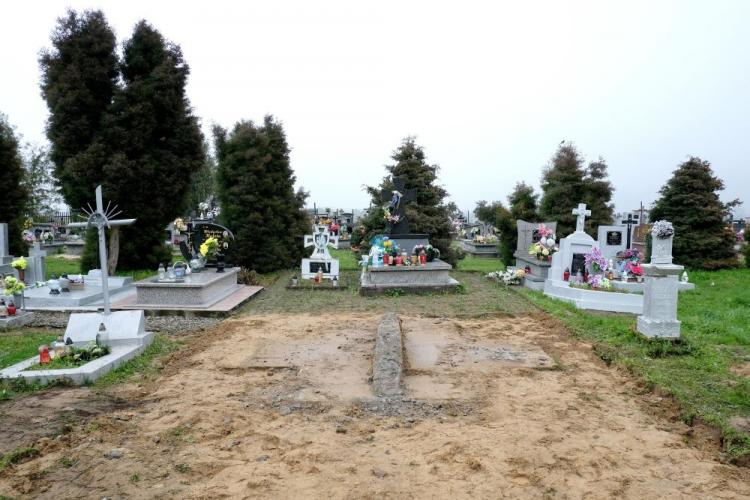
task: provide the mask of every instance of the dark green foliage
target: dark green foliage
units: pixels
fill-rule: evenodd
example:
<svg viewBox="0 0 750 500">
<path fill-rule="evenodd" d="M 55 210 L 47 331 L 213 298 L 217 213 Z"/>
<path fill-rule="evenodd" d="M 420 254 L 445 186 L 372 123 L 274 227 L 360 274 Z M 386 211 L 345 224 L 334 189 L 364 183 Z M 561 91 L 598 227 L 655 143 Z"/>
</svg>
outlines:
<svg viewBox="0 0 750 500">
<path fill-rule="evenodd" d="M 379 187 L 366 187 L 371 196 L 374 209 L 362 223 L 365 228 L 362 244 L 365 247 L 372 237 L 385 232 L 385 223 L 381 207 L 384 203 L 381 199 L 381 193 L 383 189 L 393 190 L 392 177 L 403 177 L 405 181 L 405 189 L 416 189 L 416 200 L 408 202 L 405 207 L 405 213 L 410 225 L 411 232 L 417 234 L 427 234 L 431 244 L 440 250 L 441 259 L 453 265 L 459 260 L 461 252 L 451 246 L 452 239 L 448 205 L 444 202 L 448 194 L 444 188 L 436 184 L 439 166 L 427 164 L 423 148 L 417 145 L 413 137 L 406 137 L 390 157 L 396 162 L 385 167 L 388 173 Z"/>
<path fill-rule="evenodd" d="M 745 265 L 750 268 L 750 243 L 746 243 L 744 247 L 744 253 Z"/>
<path fill-rule="evenodd" d="M 103 129 L 105 116 L 115 94 L 118 76 L 115 36 L 101 11 L 87 11 L 81 14 L 71 10 L 64 17 L 60 18 L 52 35 L 52 50 L 43 51 L 40 60 L 42 74 L 41 89 L 50 111 L 47 127 L 47 135 L 52 145 L 50 155 L 55 167 L 55 174 L 61 183 L 63 196 L 71 207 L 78 208 L 90 202 L 94 188 L 101 182 L 106 149 L 101 143 L 101 133 Z M 70 161 L 78 159 L 88 161 Z"/>
<path fill-rule="evenodd" d="M 591 215 L 586 219 L 585 228 L 586 232 L 594 238 L 598 237 L 597 231 L 600 225 L 608 225 L 612 223 L 614 212 L 614 207 L 611 201 L 613 193 L 613 187 L 608 179 L 607 166 L 603 158 L 599 157 L 598 161 L 591 162 L 585 172 L 584 183 L 585 193 L 583 201 L 591 211 Z"/>
<path fill-rule="evenodd" d="M 104 169 L 104 189 L 108 198 L 119 205 L 125 216 L 138 218 L 136 225 L 122 228 L 118 266 L 122 269 L 137 269 L 157 267 L 158 262 L 169 261 L 169 254 L 164 245 L 164 227 L 185 210 L 192 177 L 205 163 L 202 135 L 185 93 L 185 87 L 189 70 L 179 47 L 169 43 L 148 23 L 142 21 L 136 25 L 132 38 L 125 42 L 121 67 L 125 87 L 116 94 L 110 117 L 107 122 L 107 139 L 113 153 L 109 158 Z"/>
<path fill-rule="evenodd" d="M 541 181 L 542 196 L 539 205 L 539 213 L 541 218 L 548 221 L 557 221 L 557 236 L 561 238 L 570 234 L 575 230 L 576 218 L 571 212 L 579 203 L 584 201 L 584 180 L 583 159 L 574 145 L 568 142 L 562 142 L 552 159 L 550 165 L 544 170 Z"/>
<path fill-rule="evenodd" d="M 739 202 L 722 203 L 717 192 L 724 188 L 723 182 L 714 175 L 709 162 L 696 157 L 691 157 L 673 172 L 673 176 L 661 190 L 661 198 L 655 202 L 650 213 L 651 221 L 668 220 L 674 225 L 675 231 L 673 247 L 674 262 L 693 268 L 714 269 L 737 266 L 737 261 L 733 248 L 735 236 L 729 227 L 724 222 L 730 211 Z"/>
<path fill-rule="evenodd" d="M 537 201 L 538 197 L 533 188 L 523 182 L 518 182 L 508 198 L 509 210 L 500 201 L 488 205 L 485 201 L 479 202 L 474 214 L 484 222 L 493 224 L 497 230 L 500 239 L 499 248 L 500 258 L 506 266 L 511 265 L 514 259 L 513 255 L 517 246 L 517 220 L 521 219 L 530 222 L 535 222 L 539 220 L 539 216 L 537 212 Z"/>
<path fill-rule="evenodd" d="M 289 162 L 289 149 L 282 126 L 270 116 L 266 116 L 261 126 L 247 120 L 237 123 L 231 133 L 219 127 L 214 128 L 216 151 L 218 163 L 217 174 L 218 194 L 222 209 L 221 218 L 237 237 L 230 256 L 233 264 L 263 273 L 297 266 L 304 254 L 303 245 L 303 236 L 311 228 L 303 209 L 306 194 L 301 191 L 294 193 L 295 176 Z"/>
<path fill-rule="evenodd" d="M 41 61 L 43 74 L 42 89 L 51 112 L 47 134 L 52 144 L 51 155 L 66 201 L 74 208 L 92 204 L 95 185 L 102 184 L 106 200 L 118 205 L 124 217 L 137 218 L 136 226 L 121 228 L 118 266 L 124 270 L 156 267 L 158 262 L 169 260 L 169 251 L 163 243 L 165 226 L 185 209 L 192 177 L 206 161 L 198 121 L 192 114 L 185 92 L 188 69 L 179 47 L 168 42 L 144 20 L 137 24 L 131 38 L 123 44 L 123 59 L 119 64 L 115 52 L 115 38 L 102 13 L 97 11 L 79 15 L 72 11 L 59 21 L 53 36 L 53 50 L 42 54 Z M 85 258 L 83 266 L 96 265 Z"/>
<path fill-rule="evenodd" d="M 81 257 L 80 265 L 81 269 L 81 272 L 86 273 L 90 270 L 100 268 L 100 265 L 98 249 L 98 230 L 92 229 L 85 232 L 85 243 Z"/>
<path fill-rule="evenodd" d="M 9 242 L 9 250 L 12 255 L 24 255 L 26 251 L 25 245 L 22 240 L 21 235 L 23 228 L 24 217 L 28 201 L 28 192 L 24 181 L 24 173 L 17 140 L 12 129 L 4 115 L 0 114 L 0 184 L 3 188 L 0 204 L 0 222 L 8 222 Z"/>
<path fill-rule="evenodd" d="M 557 236 L 561 238 L 570 234 L 575 230 L 576 218 L 571 211 L 581 203 L 586 203 L 592 214 L 587 220 L 585 229 L 595 239 L 598 225 L 612 223 L 613 207 L 611 201 L 613 188 L 607 177 L 606 163 L 602 158 L 589 164 L 588 168 L 584 169 L 582 156 L 571 142 L 562 142 L 553 157 L 549 166 L 544 170 L 541 181 L 542 195 L 539 205 L 540 218 L 547 221 L 557 221 Z"/>
</svg>

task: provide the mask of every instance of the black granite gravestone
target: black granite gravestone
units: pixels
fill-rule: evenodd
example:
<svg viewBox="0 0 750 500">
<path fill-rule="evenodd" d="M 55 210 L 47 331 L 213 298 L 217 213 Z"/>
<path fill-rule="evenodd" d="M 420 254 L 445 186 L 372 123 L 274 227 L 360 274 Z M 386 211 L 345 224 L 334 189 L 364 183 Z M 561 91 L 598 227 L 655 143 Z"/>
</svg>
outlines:
<svg viewBox="0 0 750 500">
<path fill-rule="evenodd" d="M 618 246 L 622 244 L 622 231 L 608 231 L 606 234 L 606 241 L 607 245 Z"/>
<path fill-rule="evenodd" d="M 579 270 L 583 276 L 585 272 L 585 254 L 581 253 L 573 253 L 570 271 L 571 276 L 575 276 Z"/>
</svg>

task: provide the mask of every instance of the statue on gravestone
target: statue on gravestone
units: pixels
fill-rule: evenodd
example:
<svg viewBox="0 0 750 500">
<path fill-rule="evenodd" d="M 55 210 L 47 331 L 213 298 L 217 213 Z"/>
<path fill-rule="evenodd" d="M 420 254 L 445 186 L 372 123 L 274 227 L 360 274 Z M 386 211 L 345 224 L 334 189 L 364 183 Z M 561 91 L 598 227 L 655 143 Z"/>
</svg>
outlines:
<svg viewBox="0 0 750 500">
<path fill-rule="evenodd" d="M 573 215 L 577 215 L 576 232 L 583 232 L 585 225 L 585 220 L 586 216 L 591 216 L 591 211 L 586 209 L 586 203 L 579 203 L 577 209 L 573 209 L 572 212 Z"/>
<path fill-rule="evenodd" d="M 313 235 L 305 235 L 304 242 L 304 247 L 314 246 L 314 250 L 310 257 L 310 259 L 327 261 L 333 259 L 328 250 L 328 246 L 334 246 L 338 244 L 338 236 L 330 234 L 326 225 L 315 225 L 314 228 Z"/>
<path fill-rule="evenodd" d="M 392 179 L 394 189 L 390 191 L 386 189 L 381 192 L 381 200 L 387 204 L 385 208 L 390 216 L 387 220 L 388 224 L 388 229 L 386 232 L 391 235 L 400 234 L 407 234 L 410 232 L 409 223 L 405 213 L 405 202 L 416 200 L 416 189 L 406 189 L 405 184 L 405 179 L 401 177 L 397 177 Z"/>
</svg>

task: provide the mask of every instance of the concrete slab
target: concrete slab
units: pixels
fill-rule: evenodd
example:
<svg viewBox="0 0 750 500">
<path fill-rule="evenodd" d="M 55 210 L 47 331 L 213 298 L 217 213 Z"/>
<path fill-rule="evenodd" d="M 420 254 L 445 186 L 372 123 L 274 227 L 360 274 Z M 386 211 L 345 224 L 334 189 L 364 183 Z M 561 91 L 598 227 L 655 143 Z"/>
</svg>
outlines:
<svg viewBox="0 0 750 500">
<path fill-rule="evenodd" d="M 118 311 L 105 315 L 101 313 L 75 313 L 70 315 L 64 337 L 66 341 L 69 337 L 74 343 L 79 344 L 87 343 L 95 340 L 99 330 L 100 324 L 104 323 L 111 345 L 138 343 L 145 332 L 145 319 L 143 310 L 135 310 L 133 311 Z"/>
<path fill-rule="evenodd" d="M 212 315 L 217 315 L 221 316 L 229 314 L 256 295 L 265 289 L 260 286 L 235 285 L 232 292 L 224 297 L 212 303 L 189 306 L 167 305 L 145 305 L 137 303 L 135 294 L 130 294 L 113 303 L 112 310 L 142 310 L 148 315 L 169 315 L 176 314 L 188 316 Z"/>
<path fill-rule="evenodd" d="M 31 322 L 34 318 L 33 312 L 27 311 L 19 311 L 15 315 L 4 318 L 0 318 L 0 331 L 8 330 L 12 329 L 19 328 Z"/>
</svg>

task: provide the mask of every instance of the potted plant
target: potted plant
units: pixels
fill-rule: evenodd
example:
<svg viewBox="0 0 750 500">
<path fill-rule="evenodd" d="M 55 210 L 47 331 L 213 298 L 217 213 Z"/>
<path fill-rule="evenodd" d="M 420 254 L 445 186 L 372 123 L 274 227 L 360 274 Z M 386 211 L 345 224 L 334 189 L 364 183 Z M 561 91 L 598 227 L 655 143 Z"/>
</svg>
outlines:
<svg viewBox="0 0 750 500">
<path fill-rule="evenodd" d="M 15 269 L 18 273 L 19 279 L 20 281 L 25 282 L 25 271 L 27 267 L 27 262 L 24 257 L 20 257 L 15 259 L 11 262 L 11 267 Z"/>
</svg>

